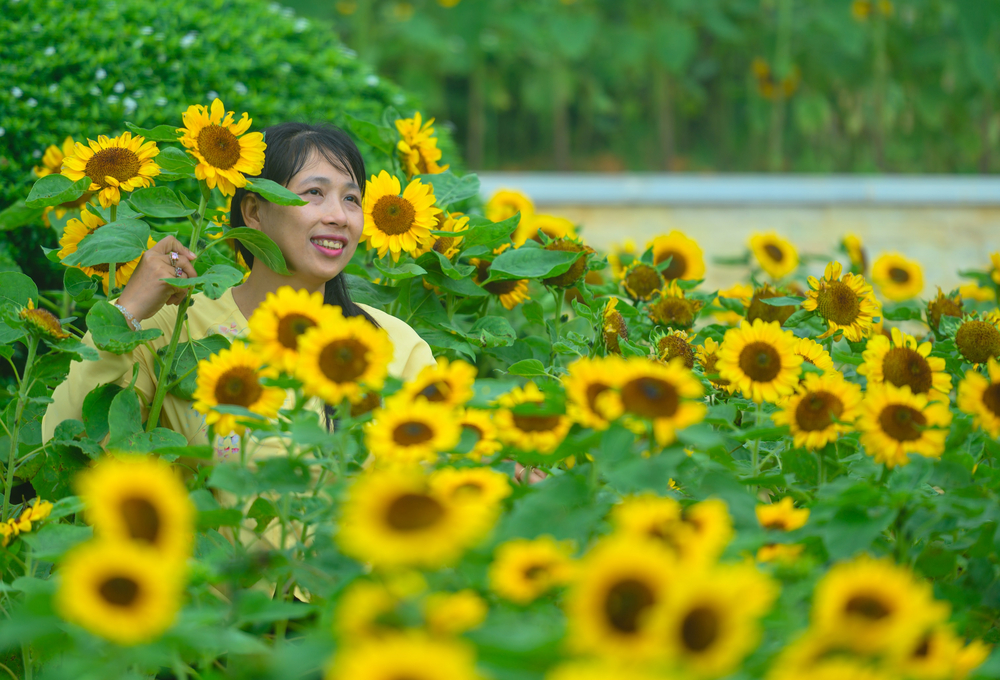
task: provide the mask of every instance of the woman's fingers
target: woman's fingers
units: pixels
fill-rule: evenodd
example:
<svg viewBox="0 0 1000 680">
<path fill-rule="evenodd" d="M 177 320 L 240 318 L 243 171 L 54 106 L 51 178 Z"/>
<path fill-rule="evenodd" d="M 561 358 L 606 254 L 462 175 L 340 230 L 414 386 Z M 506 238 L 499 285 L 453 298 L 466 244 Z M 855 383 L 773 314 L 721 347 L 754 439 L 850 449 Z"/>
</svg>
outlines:
<svg viewBox="0 0 1000 680">
<path fill-rule="evenodd" d="M 166 236 L 157 243 L 151 250 L 162 253 L 168 254 L 174 252 L 181 256 L 185 257 L 189 260 L 196 259 L 196 255 L 191 251 L 180 243 L 174 236 Z"/>
</svg>

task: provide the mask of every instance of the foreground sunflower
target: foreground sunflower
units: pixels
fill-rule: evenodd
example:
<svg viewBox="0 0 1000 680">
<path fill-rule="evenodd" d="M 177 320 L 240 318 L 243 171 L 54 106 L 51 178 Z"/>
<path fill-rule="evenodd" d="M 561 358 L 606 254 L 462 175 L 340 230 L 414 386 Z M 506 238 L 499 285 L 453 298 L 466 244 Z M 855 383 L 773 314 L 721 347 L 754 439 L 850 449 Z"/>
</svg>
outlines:
<svg viewBox="0 0 1000 680">
<path fill-rule="evenodd" d="M 99 216 L 94 214 L 85 207 L 81 210 L 80 219 L 72 218 L 67 221 L 59 243 L 61 247 L 58 255 L 61 260 L 76 252 L 82 240 L 107 223 Z M 115 274 L 116 287 L 120 288 L 127 284 L 138 265 L 141 259 L 141 254 L 132 261 L 125 263 L 116 263 Z M 90 266 L 75 266 L 89 276 L 98 276 L 102 279 L 105 293 L 107 293 L 110 281 L 110 264 L 98 264 Z M 157 243 L 150 236 L 147 241 L 147 248 L 151 248 Z"/>
<path fill-rule="evenodd" d="M 827 265 L 822 279 L 809 277 L 811 290 L 806 293 L 806 299 L 802 304 L 802 308 L 808 311 L 814 311 L 828 323 L 828 329 L 819 339 L 843 332 L 844 337 L 853 342 L 859 342 L 868 335 L 873 325 L 873 318 L 881 315 L 879 307 L 873 296 L 871 287 L 861 276 L 848 273 L 841 277 L 842 267 L 840 263 L 834 261 Z"/>
<path fill-rule="evenodd" d="M 461 435 L 461 427 L 454 417 L 454 411 L 450 406 L 422 400 L 412 401 L 403 394 L 387 400 L 384 407 L 374 412 L 372 420 L 365 425 L 365 444 L 379 466 L 410 465 L 422 462 L 436 462 L 439 453 L 447 453 L 458 445 Z"/>
<path fill-rule="evenodd" d="M 423 598 L 421 607 L 426 627 L 434 636 L 454 636 L 479 627 L 486 618 L 489 608 L 486 602 L 470 588 L 456 592 L 442 592 L 432 593 Z"/>
<path fill-rule="evenodd" d="M 633 300 L 640 301 L 648 301 L 662 288 L 665 282 L 658 270 L 651 265 L 637 260 L 628 266 L 623 272 L 621 276 L 622 285 Z"/>
<path fill-rule="evenodd" d="M 97 193 L 101 206 L 107 208 L 120 202 L 122 191 L 130 192 L 136 189 L 151 186 L 154 178 L 160 174 L 160 167 L 152 160 L 160 153 L 154 141 L 146 142 L 143 136 L 132 137 L 131 133 L 127 132 L 111 139 L 101 134 L 96 141 L 88 139 L 88 146 L 77 142 L 72 153 L 63 159 L 61 174 L 74 181 L 87 177 L 92 180 L 88 191 Z"/>
<path fill-rule="evenodd" d="M 809 373 L 805 377 L 794 394 L 783 403 L 780 410 L 772 415 L 775 425 L 786 425 L 790 428 L 794 446 L 814 450 L 821 448 L 845 434 L 853 431 L 853 423 L 859 416 L 862 399 L 861 386 L 846 381 L 839 373 L 819 374 Z"/>
<path fill-rule="evenodd" d="M 197 387 L 193 395 L 195 410 L 205 415 L 207 424 L 213 426 L 215 433 L 220 436 L 227 436 L 231 433 L 242 435 L 246 427 L 237 422 L 237 416 L 215 410 L 214 406 L 227 405 L 243 407 L 266 419 L 276 418 L 286 396 L 284 389 L 265 386 L 261 383 L 261 378 L 274 378 L 279 375 L 276 369 L 263 366 L 260 356 L 242 342 L 238 341 L 217 354 L 199 362 Z"/>
<path fill-rule="evenodd" d="M 464 456 L 478 463 L 500 451 L 503 445 L 499 440 L 496 427 L 492 420 L 490 412 L 476 409 L 467 409 L 462 411 L 458 419 L 463 432 L 463 438 L 472 442 L 472 448 L 464 453 Z"/>
<path fill-rule="evenodd" d="M 975 365 L 986 363 L 989 359 L 1000 358 L 1000 313 L 995 311 L 984 315 L 974 314 L 965 317 L 955 333 L 954 339 L 957 347 L 962 356 L 969 362 Z"/>
<path fill-rule="evenodd" d="M 567 398 L 567 415 L 574 421 L 583 426 L 598 430 L 607 429 L 611 420 L 620 414 L 620 408 L 610 419 L 606 414 L 610 405 L 603 405 L 603 410 L 597 404 L 602 395 L 606 398 L 611 397 L 611 393 L 618 385 L 619 372 L 624 363 L 614 356 L 600 358 L 582 358 L 575 361 L 567 367 L 567 374 L 561 379 Z"/>
<path fill-rule="evenodd" d="M 246 133 L 252 122 L 245 111 L 239 121 L 234 121 L 235 112 L 227 112 L 220 99 L 215 98 L 209 107 L 192 105 L 181 115 L 184 127 L 176 129 L 181 135 L 179 141 L 198 161 L 194 171 L 198 180 L 205 180 L 209 190 L 218 187 L 223 196 L 234 196 L 235 188 L 246 186 L 246 175 L 259 175 L 263 168 L 266 146 L 261 132 Z"/>
<path fill-rule="evenodd" d="M 349 317 L 334 325 L 316 326 L 310 329 L 299 338 L 299 356 L 296 375 L 303 383 L 303 389 L 308 395 L 319 397 L 329 404 L 336 406 L 346 399 L 358 403 L 372 390 L 380 390 L 388 373 L 388 367 L 393 355 L 393 345 L 388 335 L 383 329 L 375 327 L 363 317 Z"/>
<path fill-rule="evenodd" d="M 883 335 L 876 336 L 870 339 L 863 354 L 864 364 L 858 367 L 857 372 L 861 375 L 867 376 L 869 386 L 886 383 L 899 387 L 908 386 L 914 394 L 925 394 L 931 398 L 947 400 L 952 386 L 951 375 L 946 371 L 944 359 L 939 357 L 929 357 L 932 347 L 930 342 L 920 343 L 912 336 L 893 328 L 891 332 L 891 339 Z"/>
<path fill-rule="evenodd" d="M 170 465 L 161 459 L 145 456 L 102 457 L 92 468 L 81 473 L 76 479 L 77 491 L 84 503 L 88 520 L 95 528 L 95 532 L 99 537 L 119 541 L 132 541 L 152 548 L 163 562 L 184 562 L 193 548 L 195 511 L 186 487 Z"/>
<path fill-rule="evenodd" d="M 626 425 L 636 431 L 644 431 L 646 422 L 651 425 L 654 437 L 660 446 L 665 446 L 676 440 L 676 432 L 699 422 L 704 418 L 707 408 L 700 400 L 704 392 L 703 386 L 684 365 L 682 360 L 676 359 L 669 364 L 665 364 L 634 356 L 619 366 L 617 380 L 618 389 L 610 394 L 605 402 L 598 405 L 609 418 L 614 418 L 619 413 L 624 415 Z M 618 403 L 611 406 L 613 397 Z"/>
<path fill-rule="evenodd" d="M 668 282 L 675 279 L 692 280 L 704 279 L 705 267 L 703 252 L 698 243 L 681 232 L 674 230 L 668 234 L 656 237 L 648 246 L 652 248 L 653 264 L 658 266 L 670 257 L 671 263 L 659 272 Z"/>
<path fill-rule="evenodd" d="M 964 412 L 974 416 L 974 424 L 995 439 L 1000 437 L 1000 363 L 995 359 L 989 359 L 987 366 L 988 378 L 975 370 L 968 370 L 959 385 L 958 389 L 957 406 Z"/>
<path fill-rule="evenodd" d="M 536 213 L 527 217 L 523 216 L 511 237 L 515 247 L 519 247 L 529 240 L 542 243 L 538 233 L 543 233 L 550 239 L 557 239 L 565 237 L 573 239 L 577 238 L 576 228 L 573 222 L 565 218 L 549 215 Z"/>
<path fill-rule="evenodd" d="M 420 399 L 456 408 L 464 406 L 473 396 L 473 386 L 477 373 L 475 366 L 461 360 L 451 361 L 439 356 L 436 365 L 425 367 L 415 378 L 404 385 L 400 393 L 410 400 Z"/>
<path fill-rule="evenodd" d="M 518 191 L 507 189 L 500 189 L 489 199 L 484 208 L 485 216 L 493 222 L 502 222 L 520 212 L 521 222 L 532 216 L 535 211 L 534 204 L 528 196 Z"/>
<path fill-rule="evenodd" d="M 766 401 L 777 402 L 782 397 L 792 393 L 797 385 L 801 369 L 802 358 L 794 352 L 797 339 L 787 331 L 783 331 L 777 322 L 766 323 L 757 319 L 752 324 L 745 321 L 737 328 L 728 330 L 720 347 L 716 367 L 721 378 L 727 380 L 746 397 L 758 403 Z"/>
<path fill-rule="evenodd" d="M 786 497 L 775 503 L 759 504 L 755 506 L 755 514 L 761 526 L 766 529 L 784 531 L 792 531 L 805 525 L 810 514 L 809 509 L 795 509 L 792 497 Z"/>
<path fill-rule="evenodd" d="M 382 169 L 378 176 L 373 175 L 367 183 L 363 201 L 364 221 L 362 240 L 377 250 L 379 257 L 384 258 L 388 252 L 395 263 L 402 252 L 415 253 L 420 245 L 432 238 L 430 231 L 435 228 L 437 216 L 442 212 L 436 205 L 432 186 L 423 184 L 419 178 L 410 182 L 402 193 L 399 179 Z"/>
<path fill-rule="evenodd" d="M 499 398 L 496 403 L 500 408 L 494 413 L 494 421 L 498 430 L 498 436 L 505 444 L 527 451 L 535 451 L 541 454 L 549 454 L 556 450 L 565 438 L 572 424 L 570 418 L 562 414 L 541 414 L 521 412 L 524 406 L 541 407 L 545 405 L 545 396 L 533 381 L 522 387 L 516 387 Z"/>
<path fill-rule="evenodd" d="M 534 539 L 515 539 L 504 543 L 497 547 L 488 575 L 491 589 L 503 598 L 522 605 L 530 603 L 553 588 L 569 583 L 574 574 L 574 564 L 572 558 L 572 543 L 565 541 L 557 541 L 550 536 L 544 535 Z"/>
<path fill-rule="evenodd" d="M 130 542 L 97 540 L 84 543 L 70 552 L 60 566 L 60 585 L 54 602 L 61 616 L 97 635 L 121 645 L 132 645 L 151 641 L 159 637 L 173 624 L 180 606 L 182 585 L 176 562 L 162 560 L 157 552 Z"/>
<path fill-rule="evenodd" d="M 395 125 L 401 137 L 397 147 L 400 159 L 408 178 L 418 174 L 437 174 L 446 171 L 450 166 L 446 165 L 442 166 L 438 164 L 442 157 L 442 152 L 437 147 L 437 141 L 433 127 L 434 119 L 430 118 L 424 123 L 420 113 L 416 111 L 413 118 L 395 120 Z"/>
<path fill-rule="evenodd" d="M 429 478 L 429 485 L 432 490 L 441 494 L 450 501 L 462 503 L 466 502 L 497 510 L 502 500 L 510 495 L 511 489 L 508 475 L 486 467 L 458 468 L 445 467 L 434 471 Z"/>
<path fill-rule="evenodd" d="M 324 676 L 326 680 L 480 680 L 475 665 L 475 655 L 466 643 L 453 638 L 431 637 L 416 630 L 386 635 L 375 639 L 360 640 L 351 645 L 340 647 Z"/>
<path fill-rule="evenodd" d="M 323 292 L 310 293 L 303 289 L 297 290 L 289 286 L 283 286 L 274 293 L 269 293 L 248 321 L 249 340 L 260 353 L 263 362 L 289 373 L 294 373 L 299 357 L 299 340 L 304 333 L 314 327 L 340 324 L 343 320 L 340 308 L 323 304 Z"/>
<path fill-rule="evenodd" d="M 889 384 L 883 384 L 869 388 L 862 403 L 862 414 L 857 423 L 857 429 L 862 433 L 860 440 L 867 454 L 889 467 L 908 464 L 908 454 L 914 453 L 927 457 L 937 458 L 942 454 L 952 416 L 948 403 L 929 399 L 926 395 L 914 394 L 908 386 L 898 388 Z"/>
<path fill-rule="evenodd" d="M 797 269 L 799 262 L 798 252 L 790 242 L 780 237 L 774 231 L 764 234 L 754 234 L 749 241 L 749 247 L 763 270 L 776 280 L 785 277 Z"/>
<path fill-rule="evenodd" d="M 718 370 L 717 366 L 720 344 L 711 338 L 706 338 L 703 345 L 695 347 L 696 357 L 698 362 L 702 369 L 703 374 L 710 382 L 713 387 L 731 394 L 736 389 L 728 379 L 721 378 L 718 374 Z"/>
<path fill-rule="evenodd" d="M 872 266 L 871 278 L 884 297 L 890 300 L 898 302 L 914 298 L 922 292 L 924 284 L 922 271 L 918 262 L 908 259 L 896 252 L 881 255 Z"/>
<path fill-rule="evenodd" d="M 692 327 L 703 305 L 700 300 L 686 298 L 685 292 L 674 280 L 666 284 L 656 295 L 648 307 L 648 315 L 654 323 L 677 329 L 688 329 Z"/>
<path fill-rule="evenodd" d="M 484 283 L 489 277 L 490 261 L 473 258 L 469 261 L 477 268 L 473 275 L 474 281 L 490 294 L 497 297 L 506 310 L 511 310 L 518 305 L 530 299 L 528 287 L 528 280 L 500 280 Z"/>
</svg>

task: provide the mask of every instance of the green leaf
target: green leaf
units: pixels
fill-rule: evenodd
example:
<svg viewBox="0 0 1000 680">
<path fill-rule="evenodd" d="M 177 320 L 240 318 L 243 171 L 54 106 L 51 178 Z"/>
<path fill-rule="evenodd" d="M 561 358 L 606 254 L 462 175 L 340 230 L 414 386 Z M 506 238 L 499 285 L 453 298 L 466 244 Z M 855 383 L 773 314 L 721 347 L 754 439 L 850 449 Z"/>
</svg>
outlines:
<svg viewBox="0 0 1000 680">
<path fill-rule="evenodd" d="M 512 364 L 507 370 L 509 374 L 527 377 L 549 377 L 544 366 L 541 361 L 534 359 L 525 359 Z"/>
<path fill-rule="evenodd" d="M 429 271 L 424 275 L 423 280 L 430 284 L 438 287 L 445 291 L 464 297 L 484 297 L 489 295 L 489 293 L 477 285 L 470 277 L 455 279 L 447 276 L 436 271 Z"/>
<path fill-rule="evenodd" d="M 160 125 L 150 129 L 145 129 L 137 126 L 130 122 L 126 121 L 125 126 L 134 134 L 143 136 L 147 141 L 166 142 L 177 142 L 181 135 L 174 126 L 166 125 Z"/>
<path fill-rule="evenodd" d="M 88 313 L 86 319 L 87 325 L 95 345 L 100 349 L 117 354 L 124 354 L 130 352 L 136 347 L 158 337 L 162 334 L 160 330 L 155 328 L 138 331 L 133 331 L 119 310 L 106 301 L 97 301 Z"/>
<path fill-rule="evenodd" d="M 75 267 L 66 267 L 64 273 L 64 288 L 69 295 L 77 302 L 84 302 L 89 300 L 93 297 L 97 290 L 98 282 L 93 279 L 80 269 Z"/>
<path fill-rule="evenodd" d="M 767 305 L 780 307 L 785 306 L 800 305 L 806 298 L 794 296 L 779 296 L 781 297 L 765 298 L 759 298 L 760 301 Z"/>
<path fill-rule="evenodd" d="M 230 341 L 220 334 L 212 334 L 201 339 L 181 343 L 177 345 L 173 366 L 167 375 L 167 380 L 171 383 L 186 375 L 180 382 L 171 389 L 170 393 L 181 400 L 192 401 L 194 392 L 197 386 L 197 373 L 196 368 L 199 361 L 230 347 Z M 164 346 L 157 351 L 162 360 L 168 347 Z M 159 380 L 159 365 L 157 365 L 157 377 Z"/>
<path fill-rule="evenodd" d="M 310 615 L 318 609 L 314 606 L 297 602 L 287 602 L 273 599 L 269 593 L 258 591 L 246 591 L 241 594 L 238 603 L 236 626 L 267 624 L 282 620 L 294 620 Z"/>
<path fill-rule="evenodd" d="M 146 250 L 150 231 L 149 225 L 139 219 L 124 218 L 95 230 L 83 239 L 75 252 L 68 255 L 62 260 L 66 266 L 92 266 L 113 263 L 127 263 L 139 257 Z"/>
<path fill-rule="evenodd" d="M 259 534 L 263 532 L 267 527 L 277 516 L 277 511 L 273 503 L 269 500 L 262 497 L 257 497 L 254 501 L 247 513 L 247 518 L 255 520 L 256 524 L 254 528 L 255 533 Z M 324 430 L 324 434 L 328 435 Z"/>
<path fill-rule="evenodd" d="M 0 277 L 0 304 L 9 303 L 17 308 L 26 306 L 29 299 L 37 300 L 38 296 L 37 287 L 30 277 L 18 272 L 1 272 Z M 20 328 L 14 328 L 0 321 L 0 345 L 6 345 L 23 336 L 25 332 Z"/>
<path fill-rule="evenodd" d="M 91 538 L 93 534 L 93 527 L 65 524 L 52 523 L 44 525 L 36 532 L 25 533 L 22 537 L 32 548 L 33 557 L 41 560 L 52 561 L 62 556 L 73 547 Z"/>
<path fill-rule="evenodd" d="M 788 426 L 762 426 L 760 427 L 754 427 L 747 430 L 736 433 L 732 435 L 735 440 L 744 442 L 753 440 L 768 441 L 778 441 L 788 434 Z"/>
<path fill-rule="evenodd" d="M 540 248 L 523 247 L 516 249 L 509 249 L 497 257 L 491 265 L 489 278 L 485 283 L 501 280 L 543 278 L 553 277 L 566 272 L 581 255 L 576 252 L 552 251 L 544 250 Z"/>
<path fill-rule="evenodd" d="M 161 457 L 169 460 L 175 457 L 174 453 L 188 444 L 186 437 L 179 433 L 164 427 L 157 427 L 149 432 L 136 432 L 116 442 L 110 444 L 121 449 L 136 452 L 160 452 Z"/>
<path fill-rule="evenodd" d="M 882 314 L 885 320 L 894 321 L 919 320 L 922 318 L 922 307 L 920 303 L 916 301 L 907 301 L 896 303 L 888 303 L 883 307 Z"/>
<path fill-rule="evenodd" d="M 32 187 L 24 205 L 29 208 L 41 208 L 58 205 L 78 199 L 85 193 L 92 183 L 89 177 L 85 177 L 75 182 L 60 174 L 51 174 L 37 180 Z"/>
<path fill-rule="evenodd" d="M 78 513 L 84 509 L 84 503 L 78 496 L 70 496 L 61 499 L 55 502 L 49 516 L 50 521 Z"/>
<path fill-rule="evenodd" d="M 142 431 L 142 422 L 140 402 L 136 391 L 130 387 L 116 394 L 111 403 L 108 415 L 110 434 L 109 446 L 120 447 L 131 436 Z"/>
<path fill-rule="evenodd" d="M 246 190 L 255 192 L 267 200 L 278 205 L 289 206 L 297 206 L 306 205 L 308 201 L 305 201 L 285 187 L 270 180 L 259 178 L 247 177 Z"/>
<path fill-rule="evenodd" d="M 43 207 L 27 207 L 24 202 L 18 201 L 0 212 L 0 231 L 5 231 L 10 230 L 39 221 L 45 211 Z"/>
<path fill-rule="evenodd" d="M 289 275 L 286 263 L 280 249 L 271 238 L 261 231 L 247 227 L 238 227 L 227 231 L 223 238 L 212 241 L 205 247 L 207 249 L 228 239 L 236 239 L 250 250 L 252 254 L 273 272 L 284 275 Z"/>
<path fill-rule="evenodd" d="M 352 299 L 357 302 L 380 308 L 388 305 L 396 300 L 400 292 L 399 288 L 375 284 L 361 277 L 345 273 L 340 276 L 344 276 Z"/>
<path fill-rule="evenodd" d="M 187 207 L 182 203 L 173 190 L 165 186 L 142 188 L 132 193 L 128 202 L 137 211 L 149 217 L 158 218 L 181 218 L 195 213 L 196 209 Z"/>
<path fill-rule="evenodd" d="M 160 150 L 160 152 L 155 158 L 156 164 L 160 166 L 161 170 L 166 173 L 180 175 L 187 177 L 193 177 L 195 167 L 197 163 L 193 157 L 181 149 L 176 147 L 167 147 Z"/>
<path fill-rule="evenodd" d="M 476 174 L 470 174 L 459 177 L 455 175 L 450 170 L 441 173 L 417 175 L 414 179 L 420 179 L 423 183 L 432 185 L 437 207 L 443 208 L 449 205 L 478 195 L 480 188 L 480 180 Z"/>
<path fill-rule="evenodd" d="M 462 243 L 462 248 L 469 248 L 479 245 L 493 246 L 502 241 L 506 241 L 518 226 L 520 219 L 520 212 L 513 216 L 500 222 L 495 223 L 485 219 L 473 216 L 470 221 Z"/>
<path fill-rule="evenodd" d="M 109 431 L 108 414 L 112 401 L 123 388 L 116 384 L 110 383 L 96 387 L 87 394 L 84 400 L 82 408 L 82 418 L 88 437 L 96 441 L 102 441 Z"/>
<path fill-rule="evenodd" d="M 397 133 L 389 127 L 382 126 L 356 118 L 345 113 L 348 129 L 364 142 L 389 156 L 393 156 L 397 145 Z"/>
<path fill-rule="evenodd" d="M 161 280 L 179 288 L 198 289 L 211 299 L 216 300 L 220 298 L 225 291 L 242 280 L 243 272 L 231 266 L 220 264 L 215 264 L 198 277 L 192 278 L 166 278 Z"/>
<path fill-rule="evenodd" d="M 375 268 L 387 278 L 394 280 L 403 280 L 425 275 L 427 272 L 424 268 L 414 263 L 409 263 L 397 266 L 390 266 L 383 264 L 381 258 L 374 260 Z"/>
<path fill-rule="evenodd" d="M 470 341 L 476 342 L 482 347 L 504 347 L 512 345 L 518 336 L 506 318 L 498 316 L 486 316 L 477 320 L 468 334 Z"/>
</svg>

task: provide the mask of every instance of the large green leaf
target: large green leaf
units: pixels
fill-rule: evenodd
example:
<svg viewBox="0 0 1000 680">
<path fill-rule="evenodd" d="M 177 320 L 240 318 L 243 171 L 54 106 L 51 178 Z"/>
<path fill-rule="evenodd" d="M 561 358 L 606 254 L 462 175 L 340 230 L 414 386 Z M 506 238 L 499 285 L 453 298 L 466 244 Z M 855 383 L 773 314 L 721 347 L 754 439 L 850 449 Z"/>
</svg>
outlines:
<svg viewBox="0 0 1000 680">
<path fill-rule="evenodd" d="M 193 400 L 193 393 L 197 386 L 197 373 L 196 369 L 198 362 L 229 347 L 230 343 L 223 335 L 213 334 L 199 340 L 195 340 L 178 344 L 172 369 L 168 372 L 168 379 L 171 383 L 180 379 L 180 382 L 171 389 L 171 394 L 183 400 Z M 157 351 L 161 358 L 165 354 L 166 346 Z"/>
<path fill-rule="evenodd" d="M 9 303 L 17 307 L 22 307 L 27 305 L 29 299 L 38 300 L 38 289 L 30 277 L 18 272 L 1 272 L 0 277 L 0 304 Z M 24 335 L 23 329 L 11 327 L 0 321 L 0 346 L 8 344 Z"/>
<path fill-rule="evenodd" d="M 194 168 L 198 162 L 189 154 L 177 147 L 167 147 L 160 150 L 160 152 L 154 159 L 157 165 L 166 173 L 194 177 Z"/>
<path fill-rule="evenodd" d="M 470 248 L 477 245 L 493 246 L 502 241 L 506 241 L 518 226 L 521 217 L 519 212 L 504 221 L 494 223 L 484 218 L 474 216 L 470 219 L 469 226 L 462 243 L 462 248 Z"/>
<path fill-rule="evenodd" d="M 237 239 L 250 250 L 253 255 L 274 272 L 285 275 L 289 273 L 282 253 L 272 239 L 261 231 L 247 227 L 238 227 L 227 231 L 224 239 L 218 239 L 207 244 L 206 249 L 222 242 L 226 239 Z"/>
<path fill-rule="evenodd" d="M 546 278 L 565 273 L 580 256 L 578 252 L 549 251 L 539 248 L 523 247 L 516 249 L 509 249 L 497 257 L 492 263 L 488 282 L 500 280 L 519 279 Z"/>
<path fill-rule="evenodd" d="M 90 179 L 85 177 L 75 182 L 60 174 L 51 174 L 37 180 L 32 187 L 24 204 L 30 208 L 42 208 L 50 206 L 54 206 L 76 200 L 85 193 L 92 183 Z"/>
<path fill-rule="evenodd" d="M 198 289 L 211 299 L 219 299 L 226 290 L 242 280 L 244 274 L 239 270 L 229 265 L 217 264 L 212 266 L 200 276 L 193 278 L 166 278 L 162 280 L 178 288 Z"/>
<path fill-rule="evenodd" d="M 247 191 L 252 191 L 260 195 L 267 200 L 278 205 L 293 206 L 305 205 L 308 201 L 305 201 L 285 187 L 270 180 L 265 179 L 248 177 L 246 187 Z"/>
<path fill-rule="evenodd" d="M 176 142 L 180 136 L 175 126 L 165 125 L 160 125 L 150 129 L 145 129 L 126 121 L 125 126 L 134 134 L 143 136 L 147 141 L 166 142 Z"/>
<path fill-rule="evenodd" d="M 140 402 L 137 393 L 133 388 L 123 390 L 114 396 L 111 403 L 108 415 L 110 435 L 109 445 L 118 448 L 129 448 L 123 446 L 126 440 L 133 435 L 142 432 L 142 422 Z"/>
<path fill-rule="evenodd" d="M 144 215 L 155 218 L 178 218 L 185 217 L 194 213 L 196 209 L 185 206 L 170 187 L 161 186 L 145 188 L 135 191 L 128 200 L 131 206 Z"/>
<path fill-rule="evenodd" d="M 136 347 L 158 337 L 162 334 L 160 330 L 155 328 L 138 331 L 133 331 L 119 310 L 106 301 L 98 301 L 87 314 L 86 321 L 94 342 L 97 348 L 117 354 L 124 354 L 130 352 Z"/>
<path fill-rule="evenodd" d="M 388 127 L 382 126 L 353 117 L 348 114 L 346 116 L 348 129 L 364 142 L 376 149 L 390 156 L 394 154 L 396 147 L 398 135 L 395 131 Z"/>
<path fill-rule="evenodd" d="M 128 263 L 140 256 L 146 249 L 150 231 L 149 225 L 141 220 L 130 218 L 124 218 L 95 230 L 81 241 L 76 251 L 66 256 L 62 262 L 68 266 L 92 266 L 113 263 Z"/>
<path fill-rule="evenodd" d="M 36 222 L 40 219 L 44 211 L 43 207 L 27 207 L 24 202 L 18 201 L 0 212 L 0 231 L 5 231 L 13 229 Z"/>
<path fill-rule="evenodd" d="M 450 171 L 436 174 L 425 174 L 417 176 L 424 184 L 432 184 L 437 206 L 442 208 L 452 203 L 456 203 L 477 195 L 480 189 L 480 180 L 476 174 L 465 175 L 460 177 L 455 175 Z"/>
</svg>

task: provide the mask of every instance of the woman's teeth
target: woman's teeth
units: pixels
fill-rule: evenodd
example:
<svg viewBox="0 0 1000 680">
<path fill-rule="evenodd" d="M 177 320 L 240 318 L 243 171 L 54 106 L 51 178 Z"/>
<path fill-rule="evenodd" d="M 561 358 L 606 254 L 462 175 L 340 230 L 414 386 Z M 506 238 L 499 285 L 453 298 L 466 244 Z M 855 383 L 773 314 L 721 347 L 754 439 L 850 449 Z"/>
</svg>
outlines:
<svg viewBox="0 0 1000 680">
<path fill-rule="evenodd" d="M 337 249 L 342 249 L 345 244 L 341 241 L 337 240 L 319 239 L 311 239 L 313 242 L 322 247 L 336 250 Z"/>
</svg>

